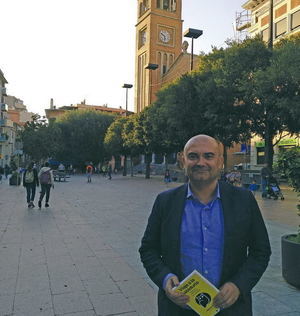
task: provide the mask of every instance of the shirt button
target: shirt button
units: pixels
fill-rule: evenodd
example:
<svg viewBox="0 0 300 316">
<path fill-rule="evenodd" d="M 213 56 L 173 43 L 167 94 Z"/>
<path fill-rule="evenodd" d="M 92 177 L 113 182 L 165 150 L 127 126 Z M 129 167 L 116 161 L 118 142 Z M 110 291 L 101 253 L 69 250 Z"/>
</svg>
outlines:
<svg viewBox="0 0 300 316">
<path fill-rule="evenodd" d="M 206 248 L 204 248 L 204 251 L 207 252 L 209 250 Z"/>
<path fill-rule="evenodd" d="M 204 230 L 207 231 L 207 227 L 205 225 Z"/>
<path fill-rule="evenodd" d="M 206 273 L 204 274 L 208 274 L 208 270 L 203 271 Z"/>
</svg>

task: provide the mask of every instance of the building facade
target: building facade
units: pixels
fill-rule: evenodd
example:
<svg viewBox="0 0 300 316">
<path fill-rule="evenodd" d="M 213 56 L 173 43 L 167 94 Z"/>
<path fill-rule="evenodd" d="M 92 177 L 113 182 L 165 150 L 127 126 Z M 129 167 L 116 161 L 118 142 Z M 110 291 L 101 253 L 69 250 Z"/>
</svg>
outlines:
<svg viewBox="0 0 300 316">
<path fill-rule="evenodd" d="M 13 96 L 7 95 L 5 85 L 8 83 L 0 69 L 0 103 L 1 107 L 0 114 L 0 166 L 10 165 L 13 157 L 22 155 L 22 146 L 21 142 L 19 138 L 19 133 L 27 121 L 31 121 L 33 113 L 27 111 L 27 109 L 22 100 L 19 99 Z"/>
<path fill-rule="evenodd" d="M 245 10 L 237 15 L 237 31 L 242 32 L 246 31 L 252 38 L 258 34 L 261 35 L 265 42 L 270 42 L 270 36 L 272 33 L 272 43 L 276 44 L 276 42 L 283 38 L 296 34 L 300 32 L 300 0 L 273 0 L 272 12 L 270 0 L 249 0 L 241 6 Z M 263 140 L 256 136 L 251 139 L 250 162 L 250 169 L 260 169 L 265 161 L 265 144 Z M 291 137 L 286 133 L 282 139 L 275 137 L 274 142 L 278 143 L 274 148 L 274 160 L 279 152 L 295 146 L 300 146 L 299 137 Z M 272 25 L 272 32 L 270 32 L 270 25 Z"/>
<path fill-rule="evenodd" d="M 155 100 L 155 95 L 161 86 L 163 77 L 167 72 L 181 53 L 182 37 L 182 20 L 181 16 L 182 4 L 182 0 L 138 0 L 138 15 L 136 27 L 136 44 L 135 89 L 135 112 L 138 113 Z"/>
<path fill-rule="evenodd" d="M 58 107 L 54 105 L 53 99 L 51 99 L 50 102 L 50 108 L 46 109 L 45 108 L 46 118 L 47 118 L 49 122 L 54 121 L 58 118 L 71 111 L 90 110 L 100 111 L 100 112 L 119 115 L 124 116 L 126 115 L 126 110 L 121 108 L 113 108 L 109 107 L 106 105 L 101 106 L 93 105 L 87 105 L 85 101 L 81 102 L 81 103 L 68 106 L 64 106 Z M 127 114 L 132 114 L 132 112 L 128 111 L 127 110 Z"/>
<path fill-rule="evenodd" d="M 282 38 L 300 32 L 300 0 L 273 0 L 273 15 L 270 14 L 270 0 L 250 0 L 245 2 L 242 7 L 249 12 L 248 16 L 248 20 L 245 20 L 241 23 L 238 22 L 238 27 L 241 31 L 245 26 L 250 36 L 254 36 L 258 34 L 261 34 L 264 41 L 269 42 L 270 26 L 271 18 L 272 20 L 273 32 L 273 37 L 272 39 L 274 43 Z"/>
</svg>

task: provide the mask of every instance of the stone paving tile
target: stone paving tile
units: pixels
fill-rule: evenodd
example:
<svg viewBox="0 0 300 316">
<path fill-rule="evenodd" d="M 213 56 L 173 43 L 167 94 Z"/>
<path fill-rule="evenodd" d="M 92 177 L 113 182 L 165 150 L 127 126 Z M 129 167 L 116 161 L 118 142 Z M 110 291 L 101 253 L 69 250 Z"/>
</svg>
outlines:
<svg viewBox="0 0 300 316">
<path fill-rule="evenodd" d="M 123 295 L 119 293 L 115 294 L 95 295 L 94 294 L 90 295 L 90 298 L 95 309 L 97 315 L 105 316 L 108 315 L 114 315 L 128 312 L 135 312 L 135 310 L 131 305 L 129 301 Z"/>
<path fill-rule="evenodd" d="M 84 279 L 83 284 L 88 294 L 91 295 L 95 294 L 99 295 L 116 293 L 120 293 L 120 290 L 116 283 L 110 278 L 108 276 L 104 277 L 100 277 L 96 275 L 95 275 L 94 279 L 85 280 Z"/>
<path fill-rule="evenodd" d="M 129 297 L 133 297 L 144 296 L 144 297 L 156 295 L 156 291 L 149 285 L 146 283 L 145 285 L 145 280 L 143 279 L 138 279 L 134 280 L 120 281 L 116 283 L 120 289 L 123 294 L 128 298 Z"/>
<path fill-rule="evenodd" d="M 267 316 L 284 315 L 289 312 L 294 312 L 293 308 L 290 307 L 285 304 L 278 304 L 278 300 L 274 298 L 264 292 L 254 292 L 253 295 L 253 304 L 254 316 Z"/>
<path fill-rule="evenodd" d="M 79 312 L 85 312 L 93 310 L 93 307 L 89 299 L 88 295 L 84 292 L 73 292 L 69 293 L 65 293 L 57 295 L 53 295 L 53 302 L 54 306 L 55 314 L 59 315 L 63 314 Z"/>
<path fill-rule="evenodd" d="M 38 293 L 29 292 L 27 293 L 18 294 L 15 296 L 14 307 L 13 311 L 14 315 L 38 315 L 42 314 L 44 316 L 49 315 L 54 315 L 52 307 L 52 300 L 51 295 L 49 290 L 45 291 L 41 291 Z"/>
<path fill-rule="evenodd" d="M 37 294 L 42 291 L 46 291 L 49 290 L 49 280 L 47 275 L 46 273 L 43 277 L 39 276 L 40 275 L 35 276 L 18 278 L 17 286 L 16 288 L 16 292 L 17 294 L 26 293 L 32 292 Z"/>
<path fill-rule="evenodd" d="M 76 265 L 75 266 L 80 276 L 80 279 L 83 280 L 92 280 L 96 278 L 99 279 L 107 277 L 107 270 L 98 262 L 95 264 L 90 264 L 86 263 L 89 261 L 85 261 L 84 263 L 76 263 Z"/>
<path fill-rule="evenodd" d="M 65 314 L 63 315 L 70 316 L 97 316 L 95 312 L 92 310 L 90 311 L 86 311 L 82 312 L 72 313 Z M 58 316 L 58 314 L 54 315 L 56 316 L 56 315 Z"/>
<path fill-rule="evenodd" d="M 16 272 L 12 277 L 8 276 L 5 275 L 5 271 L 4 269 L 0 269 L 0 273 L 1 277 L 0 282 L 0 296 L 5 295 L 12 295 L 15 293 L 15 289 L 17 280 L 17 270 Z M 4 273 L 1 272 L 4 271 Z"/>
<path fill-rule="evenodd" d="M 50 277 L 50 285 L 52 294 L 60 294 L 70 292 L 77 292 L 84 291 L 85 289 L 82 283 L 82 282 L 78 276 L 67 275 L 63 274 L 58 274 L 53 277 Z"/>
<path fill-rule="evenodd" d="M 156 295 L 152 295 L 150 296 L 143 296 L 133 297 L 129 298 L 129 300 L 137 313 L 138 313 L 139 316 L 157 316 L 157 299 Z"/>
<path fill-rule="evenodd" d="M 11 315 L 13 310 L 13 307 L 14 295 L 0 295 L 0 315 Z"/>
</svg>

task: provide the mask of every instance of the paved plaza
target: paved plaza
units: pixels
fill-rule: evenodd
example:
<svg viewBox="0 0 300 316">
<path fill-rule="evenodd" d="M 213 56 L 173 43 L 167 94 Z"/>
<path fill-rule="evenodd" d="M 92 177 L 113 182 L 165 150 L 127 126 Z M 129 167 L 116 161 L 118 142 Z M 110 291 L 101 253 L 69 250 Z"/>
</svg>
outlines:
<svg viewBox="0 0 300 316">
<path fill-rule="evenodd" d="M 93 177 L 92 183 L 86 183 L 85 176 L 72 176 L 67 183 L 56 183 L 50 199 L 50 208 L 40 210 L 36 207 L 31 210 L 27 209 L 24 187 L 9 186 L 5 179 L 0 186 L 0 316 L 8 315 L 12 316 L 49 316 L 58 315 L 81 316 L 111 315 L 134 316 L 156 316 L 156 286 L 149 280 L 139 260 L 138 250 L 152 204 L 156 195 L 167 188 L 160 176 L 147 180 L 141 176 L 129 177 L 115 176 L 112 181 L 97 175 Z M 273 254 L 270 264 L 263 278 L 253 290 L 254 316 L 300 316 L 300 292 L 283 281 L 281 276 L 280 243 L 281 236 L 286 233 L 295 232 L 299 220 L 296 214 L 296 194 L 287 188 L 283 189 L 286 199 L 282 201 L 264 200 L 257 196 L 270 233 Z M 171 183 L 169 187 L 179 185 Z"/>
</svg>

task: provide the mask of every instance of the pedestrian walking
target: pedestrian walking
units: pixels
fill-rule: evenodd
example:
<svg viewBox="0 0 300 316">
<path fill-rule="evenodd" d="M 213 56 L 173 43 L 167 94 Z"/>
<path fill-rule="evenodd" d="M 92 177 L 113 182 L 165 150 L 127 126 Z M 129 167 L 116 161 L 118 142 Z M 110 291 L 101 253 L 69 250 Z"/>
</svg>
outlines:
<svg viewBox="0 0 300 316">
<path fill-rule="evenodd" d="M 34 168 L 34 164 L 32 161 L 28 166 L 23 173 L 23 185 L 26 189 L 26 196 L 27 200 L 28 208 L 33 208 L 35 207 L 34 202 L 36 190 L 36 187 L 39 186 L 38 174 L 36 169 Z"/>
<path fill-rule="evenodd" d="M 109 181 L 110 180 L 112 179 L 112 167 L 110 163 L 108 165 L 107 172 Z"/>
<path fill-rule="evenodd" d="M 169 169 L 166 169 L 164 176 L 164 181 L 166 184 L 171 182 L 171 178 Z"/>
<path fill-rule="evenodd" d="M 159 287 L 158 298 L 158 315 L 165 316 L 197 316 L 195 312 L 187 308 L 189 297 L 182 293 L 176 292 L 172 289 L 195 269 L 220 290 L 213 302 L 215 306 L 222 310 L 217 315 L 224 316 L 252 316 L 251 290 L 259 280 L 267 267 L 271 253 L 268 235 L 263 219 L 256 201 L 250 191 L 243 188 L 234 186 L 218 180 L 223 163 L 223 159 L 221 145 L 213 138 L 206 135 L 197 135 L 189 140 L 184 147 L 183 158 L 183 166 L 189 179 L 188 183 L 178 187 L 159 194 L 154 204 L 139 250 L 143 264 L 150 278 Z"/>
<path fill-rule="evenodd" d="M 4 169 L 5 178 L 7 179 L 9 174 L 10 174 L 10 168 L 6 163 Z"/>
<path fill-rule="evenodd" d="M 1 165 L 0 168 L 0 183 L 2 183 L 2 178 L 4 174 L 4 169 Z"/>
<path fill-rule="evenodd" d="M 42 202 L 45 195 L 46 195 L 45 206 L 46 208 L 49 207 L 49 203 L 50 193 L 51 187 L 54 188 L 54 180 L 53 173 L 50 167 L 48 162 L 47 161 L 44 165 L 44 167 L 42 167 L 38 175 L 40 184 L 41 184 L 41 191 L 38 203 L 39 208 L 43 207 L 42 206 Z"/>
<path fill-rule="evenodd" d="M 262 194 L 262 198 L 268 197 L 267 196 L 267 187 L 269 178 L 272 176 L 272 173 L 270 169 L 269 169 L 267 164 L 264 164 L 264 165 L 260 172 L 261 176 Z"/>
<path fill-rule="evenodd" d="M 91 179 L 93 171 L 93 166 L 92 162 L 88 164 L 86 168 L 87 182 L 90 183 L 91 183 Z"/>
</svg>

